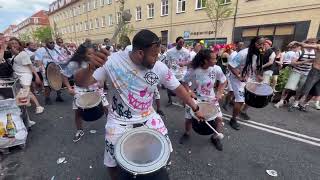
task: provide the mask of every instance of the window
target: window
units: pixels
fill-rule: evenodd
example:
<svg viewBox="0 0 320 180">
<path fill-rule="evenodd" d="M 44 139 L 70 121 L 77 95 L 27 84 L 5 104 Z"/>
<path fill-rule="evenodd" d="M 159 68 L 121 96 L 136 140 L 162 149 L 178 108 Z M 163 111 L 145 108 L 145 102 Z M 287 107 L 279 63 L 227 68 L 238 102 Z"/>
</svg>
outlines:
<svg viewBox="0 0 320 180">
<path fill-rule="evenodd" d="M 100 6 L 104 6 L 104 0 L 100 0 Z"/>
<path fill-rule="evenodd" d="M 169 15 L 168 14 L 169 6 L 168 8 L 169 4 L 168 6 L 168 0 L 162 0 L 161 3 L 161 16 Z"/>
<path fill-rule="evenodd" d="M 136 19 L 137 21 L 142 19 L 142 15 L 141 8 L 140 6 L 138 7 L 136 7 Z"/>
<path fill-rule="evenodd" d="M 95 28 L 99 28 L 99 19 L 97 17 L 95 20 L 95 25 L 96 23 Z"/>
<path fill-rule="evenodd" d="M 113 25 L 113 18 L 111 13 L 108 17 L 108 25 L 111 26 Z"/>
<path fill-rule="evenodd" d="M 74 6 L 73 11 L 73 16 L 75 17 L 77 15 L 76 12 L 76 8 Z"/>
<path fill-rule="evenodd" d="M 80 16 L 81 12 L 81 5 L 79 5 L 78 8 L 78 13 Z"/>
<path fill-rule="evenodd" d="M 90 29 L 93 29 L 93 20 L 91 18 L 90 23 Z"/>
<path fill-rule="evenodd" d="M 90 2 L 87 2 L 87 11 L 90 11 Z"/>
<path fill-rule="evenodd" d="M 231 0 L 221 0 L 221 4 L 227 4 L 231 3 Z"/>
<path fill-rule="evenodd" d="M 98 0 L 93 0 L 93 9 L 97 9 L 98 4 L 97 6 L 98 3 Z"/>
<path fill-rule="evenodd" d="M 108 5 L 112 4 L 112 0 L 106 0 L 106 1 Z"/>
<path fill-rule="evenodd" d="M 186 0 L 177 0 L 177 13 L 180 13 L 185 12 L 186 4 Z"/>
<path fill-rule="evenodd" d="M 39 23 L 39 19 L 38 18 L 34 18 L 34 24 L 38 24 Z"/>
<path fill-rule="evenodd" d="M 77 33 L 79 30 L 79 25 L 80 24 L 76 23 L 75 30 Z"/>
<path fill-rule="evenodd" d="M 83 31 L 82 30 L 83 24 L 81 21 L 79 24 L 79 32 Z"/>
<path fill-rule="evenodd" d="M 148 18 L 153 18 L 154 16 L 154 4 L 152 3 L 147 5 L 148 7 Z"/>
<path fill-rule="evenodd" d="M 88 21 L 85 21 L 84 24 L 84 30 L 86 30 L 86 32 L 89 28 L 89 26 Z"/>
<path fill-rule="evenodd" d="M 105 27 L 105 24 L 106 20 L 105 16 L 102 16 L 101 21 L 101 27 Z"/>
<path fill-rule="evenodd" d="M 86 4 L 84 3 L 82 7 L 83 7 L 83 13 L 85 13 L 87 9 L 86 8 Z"/>
<path fill-rule="evenodd" d="M 121 12 L 117 12 L 116 24 L 117 23 L 118 25 L 121 20 Z"/>
<path fill-rule="evenodd" d="M 206 0 L 197 0 L 196 3 L 196 9 L 201 9 L 206 7 Z"/>
</svg>

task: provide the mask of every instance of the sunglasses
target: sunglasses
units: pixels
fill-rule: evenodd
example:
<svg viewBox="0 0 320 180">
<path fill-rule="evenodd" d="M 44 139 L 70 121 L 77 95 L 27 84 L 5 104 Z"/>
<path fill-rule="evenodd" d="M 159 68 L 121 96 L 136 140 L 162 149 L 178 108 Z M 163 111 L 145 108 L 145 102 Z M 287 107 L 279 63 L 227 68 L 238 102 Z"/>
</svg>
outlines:
<svg viewBox="0 0 320 180">
<path fill-rule="evenodd" d="M 56 44 L 53 42 L 49 42 L 49 44 Z"/>
</svg>

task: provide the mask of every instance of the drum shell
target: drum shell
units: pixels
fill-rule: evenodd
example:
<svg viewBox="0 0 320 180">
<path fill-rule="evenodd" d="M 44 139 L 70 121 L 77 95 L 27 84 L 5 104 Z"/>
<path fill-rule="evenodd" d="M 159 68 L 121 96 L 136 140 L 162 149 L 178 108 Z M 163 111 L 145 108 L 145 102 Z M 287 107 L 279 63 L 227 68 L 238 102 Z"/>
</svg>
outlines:
<svg viewBox="0 0 320 180">
<path fill-rule="evenodd" d="M 192 127 L 194 131 L 200 135 L 209 135 L 214 134 L 214 132 L 205 122 L 199 121 L 194 118 L 191 119 L 192 123 Z M 213 127 L 215 127 L 215 121 L 213 120 L 209 121 L 206 121 Z"/>
<path fill-rule="evenodd" d="M 136 175 L 136 176 L 128 172 L 123 169 L 120 169 L 119 178 L 119 180 L 151 180 L 149 179 L 156 180 L 168 180 L 170 179 L 167 171 L 165 167 L 164 167 L 159 170 L 155 172 L 147 174 L 141 175 Z"/>
<path fill-rule="evenodd" d="M 271 100 L 272 96 L 273 96 L 272 94 L 267 96 L 265 95 L 257 95 L 249 91 L 245 88 L 245 94 L 244 92 L 245 98 L 245 103 L 250 106 L 256 108 L 262 108 L 266 107 Z"/>
<path fill-rule="evenodd" d="M 102 102 L 100 102 L 99 105 L 96 106 L 91 108 L 86 108 L 86 109 L 78 107 L 81 116 L 84 121 L 95 121 L 99 119 L 103 116 L 104 112 L 104 108 L 103 107 Z"/>
</svg>

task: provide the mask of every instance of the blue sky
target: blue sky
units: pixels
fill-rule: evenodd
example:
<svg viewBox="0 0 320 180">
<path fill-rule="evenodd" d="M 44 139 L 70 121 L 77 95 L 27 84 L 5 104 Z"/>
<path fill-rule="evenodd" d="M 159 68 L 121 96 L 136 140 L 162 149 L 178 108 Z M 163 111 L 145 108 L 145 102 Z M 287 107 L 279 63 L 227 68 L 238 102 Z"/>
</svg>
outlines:
<svg viewBox="0 0 320 180">
<path fill-rule="evenodd" d="M 0 0 L 0 32 L 2 32 L 11 24 L 17 24 L 33 14 L 39 10 L 48 10 L 49 4 L 53 2 L 55 0 Z"/>
</svg>

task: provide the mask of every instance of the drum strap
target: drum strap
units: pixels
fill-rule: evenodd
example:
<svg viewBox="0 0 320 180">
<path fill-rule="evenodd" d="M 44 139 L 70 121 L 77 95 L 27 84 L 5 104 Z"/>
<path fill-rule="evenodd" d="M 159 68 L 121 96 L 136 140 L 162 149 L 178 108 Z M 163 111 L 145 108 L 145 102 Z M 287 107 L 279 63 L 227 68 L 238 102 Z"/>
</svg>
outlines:
<svg viewBox="0 0 320 180">
<path fill-rule="evenodd" d="M 53 62 L 55 61 L 52 56 L 49 52 L 49 51 L 46 46 L 45 49 L 47 53 L 50 57 Z"/>
</svg>

